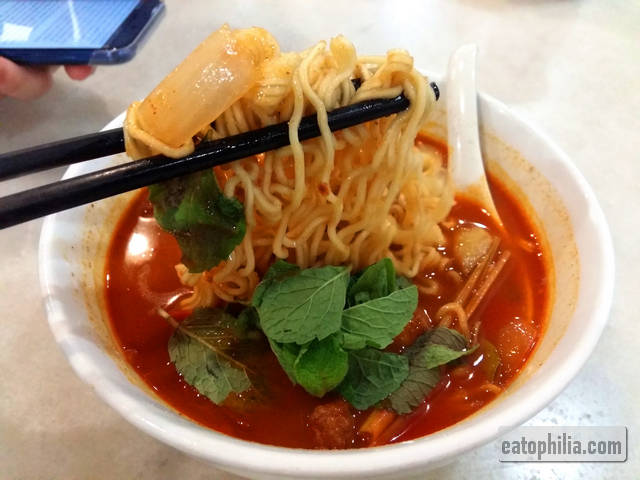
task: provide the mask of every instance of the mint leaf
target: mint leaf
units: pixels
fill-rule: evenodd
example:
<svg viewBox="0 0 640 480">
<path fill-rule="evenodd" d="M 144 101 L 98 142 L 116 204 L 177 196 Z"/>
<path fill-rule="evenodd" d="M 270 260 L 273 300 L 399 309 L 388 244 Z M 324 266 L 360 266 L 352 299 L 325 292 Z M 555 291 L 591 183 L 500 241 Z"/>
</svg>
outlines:
<svg viewBox="0 0 640 480">
<path fill-rule="evenodd" d="M 416 340 L 409 348 L 410 354 L 414 354 L 421 350 L 424 347 L 430 344 L 436 344 L 445 346 L 453 350 L 460 351 L 464 350 L 467 346 L 467 339 L 461 334 L 458 331 L 444 327 L 436 327 L 429 330 L 416 339 Z"/>
<path fill-rule="evenodd" d="M 390 394 L 398 389 L 409 373 L 409 365 L 407 357 L 395 354 L 372 349 L 363 349 L 349 353 L 349 369 L 345 378 L 338 388 L 343 397 L 359 410 L 364 410 L 384 399 Z"/>
<path fill-rule="evenodd" d="M 426 368 L 432 368 L 449 363 L 450 362 L 475 351 L 477 346 L 465 351 L 459 351 L 453 350 L 446 346 L 437 344 L 432 344 L 427 346 L 422 354 L 420 360 Z"/>
<path fill-rule="evenodd" d="M 408 348 L 406 353 L 410 358 L 414 359 L 427 368 L 433 368 L 447 363 L 475 351 L 477 345 L 471 349 L 467 349 L 467 339 L 461 334 L 455 330 L 443 327 L 436 327 L 426 332 L 422 335 Z"/>
<path fill-rule="evenodd" d="M 308 344 L 303 346 L 292 343 L 281 343 L 269 340 L 271 348 L 283 369 L 293 384 L 299 384 L 309 393 L 317 397 L 321 397 L 340 383 L 346 375 L 348 367 L 348 359 L 347 354 L 340 346 L 339 340 L 336 335 L 332 335 L 322 340 L 315 340 Z"/>
<path fill-rule="evenodd" d="M 343 345 L 345 349 L 360 349 L 366 346 L 382 349 L 389 345 L 411 319 L 417 306 L 418 298 L 417 286 L 412 286 L 401 290 L 397 290 L 383 297 L 373 299 L 346 309 L 342 315 L 342 331 L 344 336 Z"/>
<path fill-rule="evenodd" d="M 358 275 L 352 277 L 354 281 L 350 284 L 347 295 L 347 305 L 351 306 L 366 302 L 370 300 L 386 296 L 396 290 L 396 276 L 392 261 L 388 257 L 383 259 L 365 269 Z"/>
<path fill-rule="evenodd" d="M 268 270 L 260 283 L 255 288 L 251 301 L 253 306 L 257 307 L 261 304 L 264 293 L 275 281 L 280 280 L 297 273 L 301 270 L 298 266 L 289 263 L 282 260 L 277 260 Z"/>
<path fill-rule="evenodd" d="M 391 407 L 399 414 L 405 414 L 409 413 L 416 407 L 422 403 L 426 397 L 437 384 L 440 379 L 440 373 L 438 369 L 430 369 L 425 367 L 418 362 L 411 362 L 408 376 L 398 389 L 390 395 L 389 400 Z"/>
<path fill-rule="evenodd" d="M 199 309 L 176 328 L 168 343 L 168 351 L 170 359 L 185 381 L 216 404 L 222 403 L 231 392 L 243 392 L 252 386 L 243 365 L 225 353 L 224 349 L 245 338 L 246 333 L 241 324 L 237 323 L 235 318 L 218 309 Z"/>
<path fill-rule="evenodd" d="M 248 334 L 251 327 L 247 317 L 241 316 L 237 318 L 219 308 L 196 308 L 189 317 L 182 322 L 178 328 L 185 331 L 201 340 L 213 349 L 226 350 L 243 341 L 248 339 Z"/>
<path fill-rule="evenodd" d="M 300 352 L 301 348 L 300 346 L 294 343 L 287 343 L 283 344 L 269 339 L 269 343 L 272 350 L 279 362 L 281 366 L 293 384 L 297 384 L 294 366 Z"/>
<path fill-rule="evenodd" d="M 256 330 L 255 333 L 258 333 L 257 330 L 259 327 L 259 319 L 257 311 L 254 307 L 248 306 L 241 311 L 237 318 L 237 325 L 246 330 L 252 329 Z"/>
<path fill-rule="evenodd" d="M 307 346 L 302 347 L 294 365 L 295 379 L 308 393 L 317 397 L 321 397 L 339 385 L 347 373 L 348 367 L 348 355 L 340 346 L 339 342 L 334 334 L 322 340 L 315 340 Z"/>
<path fill-rule="evenodd" d="M 171 233 L 177 240 L 182 252 L 182 262 L 193 272 L 201 272 L 214 267 L 222 260 L 226 259 L 233 250 L 243 239 L 246 229 L 243 207 L 238 200 L 224 196 L 219 187 L 213 171 L 210 169 L 149 186 L 149 199 L 153 205 L 156 220 L 161 227 Z"/>
<path fill-rule="evenodd" d="M 316 339 L 320 340 L 339 330 L 344 306 L 349 273 L 345 267 L 328 267 L 312 268 L 275 278 L 260 292 L 257 308 L 260 319 L 260 326 L 269 339 L 281 343 L 296 343 L 301 345 Z"/>
<path fill-rule="evenodd" d="M 405 353 L 409 361 L 409 373 L 407 378 L 398 389 L 389 398 L 391 406 L 397 413 L 402 414 L 409 413 L 422 402 L 440 380 L 440 373 L 438 367 L 472 352 L 476 348 L 466 349 L 467 341 L 465 337 L 455 330 L 442 327 L 436 327 L 420 336 Z"/>
</svg>

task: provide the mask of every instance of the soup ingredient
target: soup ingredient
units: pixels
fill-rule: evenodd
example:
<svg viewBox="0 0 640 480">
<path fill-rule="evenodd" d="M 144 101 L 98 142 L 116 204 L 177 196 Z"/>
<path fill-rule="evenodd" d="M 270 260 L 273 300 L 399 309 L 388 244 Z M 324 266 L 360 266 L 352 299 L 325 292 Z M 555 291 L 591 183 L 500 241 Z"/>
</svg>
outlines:
<svg viewBox="0 0 640 480">
<path fill-rule="evenodd" d="M 392 291 L 385 296 L 379 298 L 375 298 L 351 307 L 345 310 L 342 315 L 342 322 L 343 344 L 346 349 L 360 349 L 368 346 L 380 349 L 387 347 L 393 340 L 393 338 L 401 332 L 415 310 L 417 303 L 417 290 L 414 285 L 400 290 Z"/>
<path fill-rule="evenodd" d="M 386 347 L 410 320 L 417 304 L 417 288 L 412 285 L 399 289 L 392 263 L 389 259 L 384 259 L 351 277 L 345 267 L 325 267 L 302 269 L 283 261 L 274 263 L 256 289 L 252 302 L 259 316 L 259 323 L 283 369 L 294 383 L 299 384 L 312 395 L 320 397 L 340 385 L 351 367 L 357 368 L 358 353 L 352 359 L 349 350 L 362 350 L 367 344 L 379 349 Z M 371 394 L 384 398 L 393 390 L 386 387 Z M 350 298 L 353 305 L 356 297 L 365 302 L 346 308 Z M 350 392 L 357 389 L 358 382 L 351 382 Z M 385 272 L 382 281 L 376 279 L 381 272 Z M 371 359 L 366 366 L 373 366 L 375 362 Z M 376 353 L 363 353 L 370 356 Z"/>
<path fill-rule="evenodd" d="M 368 267 L 360 273 L 351 277 L 347 298 L 347 303 L 349 307 L 366 302 L 369 300 L 386 296 L 397 289 L 397 279 L 395 270 L 392 261 L 388 258 L 383 258 L 382 260 Z M 402 288 L 410 286 L 410 283 L 402 285 Z"/>
<path fill-rule="evenodd" d="M 417 307 L 417 290 L 415 286 L 406 283 L 402 276 L 398 282 L 393 264 L 390 259 L 384 258 L 372 266 L 368 267 L 359 274 L 352 277 L 347 294 L 347 305 L 351 305 L 342 313 L 342 324 L 343 346 L 348 349 L 361 349 L 367 346 L 381 349 L 387 347 L 403 329 Z"/>
<path fill-rule="evenodd" d="M 342 449 L 347 448 L 353 445 L 355 434 L 355 420 L 348 403 L 341 399 L 321 405 L 315 408 L 309 417 L 308 424 L 313 434 L 315 444 L 320 448 L 335 449 L 339 448 Z"/>
<path fill-rule="evenodd" d="M 473 225 L 466 225 L 457 229 L 457 233 L 455 237 L 455 242 L 454 254 L 456 261 L 465 275 L 469 274 L 490 249 L 492 241 L 492 236 L 486 229 Z"/>
<path fill-rule="evenodd" d="M 422 402 L 440 380 L 440 372 L 437 367 L 444 365 L 474 351 L 476 347 L 468 349 L 466 338 L 457 331 L 443 327 L 437 327 L 428 331 L 421 336 L 406 350 L 405 355 L 409 364 L 409 372 L 407 378 L 389 398 L 390 405 L 397 413 L 404 414 L 409 413 Z"/>
<path fill-rule="evenodd" d="M 428 80 L 414 68 L 413 58 L 405 50 L 393 49 L 383 56 L 358 56 L 354 46 L 342 35 L 300 51 L 281 53 L 265 32 L 251 29 L 243 33 L 225 28 L 215 33 L 159 85 L 140 106 L 131 105 L 124 130 L 137 141 L 126 151 L 136 157 L 143 146 L 176 157 L 199 142 L 238 134 L 281 122 L 289 122 L 290 146 L 240 160 L 215 169 L 224 196 L 242 201 L 247 225 L 246 235 L 227 258 L 198 276 L 181 267 L 177 272 L 182 283 L 193 289 L 193 294 L 181 304 L 184 309 L 228 303 L 248 303 L 266 267 L 277 258 L 290 259 L 302 268 L 331 265 L 360 270 L 383 258 L 391 258 L 397 272 L 411 279 L 444 238 L 440 226 L 453 204 L 453 186 L 442 158 L 414 147 L 415 139 L 436 101 Z M 410 107 L 401 113 L 332 133 L 327 122 L 327 111 L 373 98 L 392 98 L 402 93 L 410 100 Z M 300 143 L 297 130 L 303 115 L 316 113 L 321 137 Z"/>
<path fill-rule="evenodd" d="M 170 406 L 201 425 L 240 439 L 294 448 L 344 448 L 368 445 L 380 445 L 415 439 L 455 424 L 490 402 L 516 377 L 531 350 L 518 348 L 517 362 L 500 365 L 500 358 L 518 345 L 501 330 L 517 317 L 533 326 L 531 341 L 535 344 L 541 336 L 548 307 L 550 278 L 545 267 L 545 254 L 537 242 L 532 250 L 519 248 L 519 239 L 538 235 L 515 198 L 493 178 L 491 185 L 507 230 L 499 230 L 477 205 L 463 197 L 458 200 L 446 225 L 471 222 L 487 226 L 491 234 L 500 237 L 505 248 L 513 252 L 508 264 L 469 322 L 472 332 L 478 324 L 477 339 L 481 346 L 474 353 L 437 368 L 441 380 L 410 414 L 399 415 L 390 407 L 388 397 L 364 412 L 354 409 L 335 389 L 321 398 L 311 395 L 288 378 L 262 333 L 254 329 L 259 323 L 255 309 L 232 305 L 225 312 L 248 323 L 251 337 L 226 351 L 226 339 L 219 337 L 216 345 L 245 365 L 253 387 L 241 393 L 232 392 L 222 404 L 217 405 L 188 385 L 170 360 L 167 344 L 175 329 L 155 313 L 160 306 L 180 321 L 186 313 L 179 301 L 191 293 L 177 281 L 174 268 L 181 255 L 176 240 L 157 225 L 145 190 L 136 196 L 118 224 L 110 244 L 106 267 L 106 299 L 114 335 L 130 368 Z M 456 261 L 441 266 L 435 259 L 434 267 L 428 264 L 414 280 L 417 284 L 432 278 L 439 285 L 435 294 L 420 292 L 419 302 L 410 324 L 385 350 L 405 355 L 409 345 L 439 322 L 435 314 L 442 305 L 454 300 L 467 279 L 459 279 L 447 272 L 458 269 Z M 446 258 L 452 258 L 456 231 L 444 227 Z M 491 342 L 498 350 L 490 355 L 484 341 Z M 508 333 L 519 336 L 525 328 L 510 328 Z M 142 237 L 147 249 L 132 248 Z M 403 277 L 396 277 L 399 289 L 407 286 Z M 292 364 L 298 356 L 299 344 L 285 344 L 295 347 Z M 352 306 L 348 287 L 345 309 Z M 351 288 L 360 275 L 356 273 L 350 279 Z M 254 353 L 251 359 L 244 353 L 250 348 Z M 367 421 L 375 412 L 381 417 L 377 418 Z M 454 321 L 451 328 L 460 328 Z"/>
<path fill-rule="evenodd" d="M 208 125 L 248 91 L 257 79 L 258 67 L 266 60 L 279 53 L 278 44 L 266 30 L 257 27 L 241 30 L 232 30 L 225 25 L 210 35 L 141 102 L 135 102 L 128 110 L 125 125 L 125 137 L 127 153 L 136 158 L 146 157 L 160 153 L 177 158 L 193 151 L 192 137 Z"/>
<path fill-rule="evenodd" d="M 167 315 L 162 315 L 176 328 L 168 343 L 169 357 L 185 381 L 216 404 L 222 403 L 231 392 L 242 392 L 252 387 L 247 372 L 247 367 L 227 353 L 232 348 L 237 351 L 240 344 L 248 339 L 248 325 L 219 309 L 208 309 L 198 309 L 182 323 L 178 324 Z"/>
<path fill-rule="evenodd" d="M 364 410 L 384 399 L 400 387 L 409 374 L 409 363 L 405 356 L 373 349 L 363 349 L 349 353 L 349 371 L 339 389 L 343 397 L 357 409 Z"/>
<path fill-rule="evenodd" d="M 501 358 L 495 346 L 484 338 L 480 340 L 478 347 L 478 353 L 480 353 L 482 357 L 480 361 L 480 365 L 484 372 L 489 382 L 493 382 L 497 371 L 501 363 Z"/>
<path fill-rule="evenodd" d="M 296 382 L 303 386 L 309 393 L 317 397 L 321 397 L 341 383 L 347 373 L 349 367 L 347 353 L 342 347 L 338 338 L 332 335 L 322 340 L 315 340 L 306 346 L 302 347 L 294 363 L 294 375 Z"/>
<path fill-rule="evenodd" d="M 416 406 L 436 384 L 440 377 L 438 367 L 469 353 L 466 339 L 454 330 L 435 328 L 422 335 L 404 354 L 383 351 L 402 330 L 412 317 L 417 304 L 417 289 L 413 284 L 400 289 L 391 260 L 384 259 L 350 278 L 346 267 L 323 267 L 302 269 L 283 261 L 276 262 L 265 275 L 265 279 L 256 289 L 252 306 L 246 307 L 237 318 L 217 309 L 199 309 L 177 328 L 169 343 L 170 357 L 185 380 L 218 405 L 232 392 L 242 392 L 251 386 L 245 367 L 237 361 L 238 349 L 249 337 L 248 333 L 253 325 L 260 327 L 279 362 L 291 381 L 302 386 L 311 395 L 321 397 L 335 389 L 356 409 L 365 410 L 390 396 L 390 407 L 401 413 L 406 413 Z"/>
<path fill-rule="evenodd" d="M 500 365 L 502 370 L 508 374 L 517 371 L 521 368 L 535 344 L 535 327 L 531 320 L 523 318 L 516 317 L 500 327 L 496 337 L 495 346 L 500 355 L 501 361 Z"/>
<path fill-rule="evenodd" d="M 389 410 L 379 409 L 374 409 L 367 417 L 366 419 L 359 429 L 359 433 L 367 438 L 370 444 L 373 444 L 378 438 L 396 418 L 396 413 Z"/>
<path fill-rule="evenodd" d="M 149 187 L 149 198 L 154 207 L 154 215 L 159 225 L 175 237 L 182 252 L 182 263 L 187 266 L 190 272 L 200 272 L 210 269 L 226 258 L 243 239 L 246 229 L 243 206 L 237 199 L 225 197 L 222 193 L 212 170 L 207 170 L 167 181 Z"/>
<path fill-rule="evenodd" d="M 295 343 L 302 345 L 315 339 L 321 340 L 340 329 L 342 312 L 344 308 L 347 286 L 349 279 L 348 270 L 344 267 L 327 266 L 327 267 L 304 269 L 290 269 L 283 274 L 274 273 L 269 276 L 269 285 L 259 292 L 259 298 L 252 302 L 259 314 L 261 327 L 267 337 L 273 341 L 284 343 Z"/>
</svg>

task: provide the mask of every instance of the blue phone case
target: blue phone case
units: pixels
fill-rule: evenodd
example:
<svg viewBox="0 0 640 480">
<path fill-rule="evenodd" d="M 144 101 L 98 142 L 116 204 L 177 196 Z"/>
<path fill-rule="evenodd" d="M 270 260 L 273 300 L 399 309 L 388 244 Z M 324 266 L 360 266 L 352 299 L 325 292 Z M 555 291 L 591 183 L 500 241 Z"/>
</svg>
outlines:
<svg viewBox="0 0 640 480">
<path fill-rule="evenodd" d="M 165 9 L 164 3 L 160 0 L 142 0 L 111 36 L 104 46 L 100 48 L 0 48 L 0 55 L 20 64 L 87 64 L 94 65 L 123 63 L 132 59 L 164 13 Z"/>
</svg>

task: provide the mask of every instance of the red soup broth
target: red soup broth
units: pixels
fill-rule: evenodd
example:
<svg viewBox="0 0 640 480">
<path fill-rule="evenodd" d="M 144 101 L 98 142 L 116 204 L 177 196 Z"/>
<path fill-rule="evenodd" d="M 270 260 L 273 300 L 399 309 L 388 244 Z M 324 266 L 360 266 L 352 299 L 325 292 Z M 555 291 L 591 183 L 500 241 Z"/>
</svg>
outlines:
<svg viewBox="0 0 640 480">
<path fill-rule="evenodd" d="M 309 395 L 300 386 L 293 386 L 266 344 L 257 349 L 251 363 L 258 365 L 268 391 L 268 398 L 248 399 L 241 394 L 228 398 L 224 405 L 217 406 L 181 379 L 169 358 L 167 344 L 173 330 L 157 311 L 161 307 L 179 319 L 189 314 L 180 310 L 179 302 L 191 292 L 179 283 L 174 267 L 180 260 L 181 254 L 175 239 L 156 224 L 147 191 L 143 189 L 130 203 L 118 224 L 109 246 L 105 275 L 107 304 L 112 331 L 129 365 L 160 398 L 180 413 L 202 425 L 241 439 L 286 447 L 313 448 L 318 446 L 308 425 L 309 417 L 316 407 L 337 399 L 330 394 L 321 399 Z M 534 349 L 543 331 L 549 298 L 545 260 L 537 231 L 513 195 L 496 179 L 490 176 L 489 181 L 495 202 L 506 228 L 501 231 L 482 208 L 466 198 L 457 198 L 447 223 L 471 222 L 485 226 L 492 234 L 501 236 L 501 248 L 511 251 L 511 257 L 484 301 L 473 315 L 473 321 L 480 321 L 479 348 L 452 368 L 446 368 L 439 384 L 413 413 L 398 417 L 375 442 L 376 445 L 414 439 L 453 425 L 488 404 L 517 376 Z M 437 296 L 420 294 L 419 305 L 413 319 L 390 347 L 391 351 L 400 351 L 428 328 L 435 326 L 432 320 L 438 308 L 455 297 L 458 291 L 444 280 Z M 361 425 L 369 412 L 358 412 L 354 415 L 356 426 Z M 353 442 L 354 447 L 373 444 L 364 437 Z M 452 242 L 452 230 L 444 228 L 444 235 Z M 433 272 L 420 272 L 427 277 Z"/>
</svg>

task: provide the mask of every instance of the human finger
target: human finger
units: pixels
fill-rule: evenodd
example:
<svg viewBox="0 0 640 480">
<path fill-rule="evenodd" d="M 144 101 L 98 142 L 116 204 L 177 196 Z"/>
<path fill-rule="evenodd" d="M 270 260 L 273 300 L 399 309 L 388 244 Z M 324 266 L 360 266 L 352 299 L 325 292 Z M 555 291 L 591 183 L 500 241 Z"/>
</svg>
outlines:
<svg viewBox="0 0 640 480">
<path fill-rule="evenodd" d="M 52 82 L 51 70 L 47 67 L 20 66 L 5 58 L 0 57 L 0 95 L 4 95 L 23 100 L 30 100 L 38 97 L 44 94 L 51 88 Z"/>
<path fill-rule="evenodd" d="M 95 70 L 95 68 L 91 66 L 87 65 L 66 65 L 65 70 L 67 74 L 71 79 L 76 80 L 83 80 L 90 76 Z"/>
</svg>

